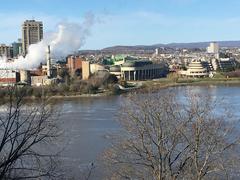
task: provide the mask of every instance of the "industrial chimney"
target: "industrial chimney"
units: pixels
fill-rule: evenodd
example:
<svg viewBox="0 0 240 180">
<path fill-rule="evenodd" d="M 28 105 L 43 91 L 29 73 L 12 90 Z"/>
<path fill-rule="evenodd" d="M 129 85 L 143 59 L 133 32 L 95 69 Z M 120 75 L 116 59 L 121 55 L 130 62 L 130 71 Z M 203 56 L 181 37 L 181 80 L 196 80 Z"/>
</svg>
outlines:
<svg viewBox="0 0 240 180">
<path fill-rule="evenodd" d="M 52 74 L 51 61 L 50 52 L 51 54 L 50 49 L 50 45 L 48 45 L 47 50 L 47 74 L 48 78 L 52 78 Z"/>
</svg>

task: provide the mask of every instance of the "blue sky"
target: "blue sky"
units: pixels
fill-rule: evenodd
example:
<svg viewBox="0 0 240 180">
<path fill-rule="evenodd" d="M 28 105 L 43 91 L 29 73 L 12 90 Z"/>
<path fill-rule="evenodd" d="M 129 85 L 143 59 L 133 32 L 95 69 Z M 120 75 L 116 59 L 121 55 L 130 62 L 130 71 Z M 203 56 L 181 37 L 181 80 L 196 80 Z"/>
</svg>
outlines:
<svg viewBox="0 0 240 180">
<path fill-rule="evenodd" d="M 0 43 L 10 43 L 21 36 L 21 25 L 24 20 L 34 18 L 37 20 L 42 20 L 44 24 L 44 31 L 48 32 L 54 30 L 58 22 L 66 21 L 81 22 L 86 13 L 90 12 L 95 15 L 96 19 L 94 26 L 91 29 L 91 33 L 82 49 L 100 49 L 108 46 L 119 45 L 147 45 L 159 43 L 184 42 L 210 41 L 225 40 L 240 40 L 240 0 L 21 0 L 1 1 L 0 12 Z"/>
</svg>

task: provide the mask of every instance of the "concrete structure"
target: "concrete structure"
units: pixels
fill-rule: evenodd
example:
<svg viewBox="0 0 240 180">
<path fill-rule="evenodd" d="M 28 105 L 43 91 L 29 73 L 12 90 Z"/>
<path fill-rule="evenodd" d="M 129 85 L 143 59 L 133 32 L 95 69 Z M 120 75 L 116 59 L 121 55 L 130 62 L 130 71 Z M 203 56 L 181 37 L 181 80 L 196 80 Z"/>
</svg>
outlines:
<svg viewBox="0 0 240 180">
<path fill-rule="evenodd" d="M 119 65 L 114 65 L 116 66 L 111 66 L 109 70 L 110 73 L 113 74 L 119 79 L 121 78 L 121 66 Z"/>
<path fill-rule="evenodd" d="M 82 61 L 82 79 L 85 80 L 89 79 L 90 75 L 90 62 L 88 61 Z"/>
<path fill-rule="evenodd" d="M 11 50 L 12 52 L 11 46 L 8 46 L 4 44 L 1 44 L 0 47 L 0 56 L 4 56 L 8 58 L 11 58 L 12 56 Z"/>
<path fill-rule="evenodd" d="M 163 63 L 159 64 L 153 64 L 151 61 L 147 60 L 133 60 L 129 61 L 126 61 L 121 67 L 121 76 L 124 80 L 129 81 L 131 81 L 144 80 L 157 78 L 164 77 L 167 75 L 168 69 L 167 65 Z"/>
<path fill-rule="evenodd" d="M 183 76 L 192 77 L 207 77 L 209 76 L 209 72 L 207 68 L 205 67 L 201 61 L 194 60 L 196 61 L 192 61 L 188 66 L 186 71 L 179 71 L 179 74 Z"/>
<path fill-rule="evenodd" d="M 23 23 L 22 28 L 22 47 L 23 55 L 26 55 L 28 51 L 28 49 L 31 44 L 35 44 L 42 40 L 43 38 L 43 26 L 42 22 L 33 20 L 27 20 Z"/>
<path fill-rule="evenodd" d="M 6 86 L 13 85 L 20 81 L 20 76 L 19 72 L 12 70 L 10 70 L 0 69 L 0 86 Z"/>
</svg>

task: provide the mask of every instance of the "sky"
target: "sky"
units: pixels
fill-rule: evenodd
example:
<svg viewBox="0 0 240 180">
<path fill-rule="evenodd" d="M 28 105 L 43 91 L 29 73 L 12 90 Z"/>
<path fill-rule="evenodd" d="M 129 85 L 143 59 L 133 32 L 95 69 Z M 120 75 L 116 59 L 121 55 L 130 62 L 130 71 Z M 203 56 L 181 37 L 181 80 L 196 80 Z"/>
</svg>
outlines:
<svg viewBox="0 0 240 180">
<path fill-rule="evenodd" d="M 91 32 L 82 49 L 100 49 L 111 46 L 120 45 L 149 45 L 162 43 L 183 42 L 223 41 L 224 40 L 240 40 L 240 0 L 21 0 L 1 1 L 0 10 L 0 44 L 4 43 L 9 44 L 21 37 L 21 24 L 27 19 L 33 19 L 43 21 L 45 33 L 52 31 L 56 28 L 57 24 L 61 22 L 82 22 L 84 18 L 87 14 L 93 14 L 95 18 L 95 23 L 91 28 Z"/>
</svg>

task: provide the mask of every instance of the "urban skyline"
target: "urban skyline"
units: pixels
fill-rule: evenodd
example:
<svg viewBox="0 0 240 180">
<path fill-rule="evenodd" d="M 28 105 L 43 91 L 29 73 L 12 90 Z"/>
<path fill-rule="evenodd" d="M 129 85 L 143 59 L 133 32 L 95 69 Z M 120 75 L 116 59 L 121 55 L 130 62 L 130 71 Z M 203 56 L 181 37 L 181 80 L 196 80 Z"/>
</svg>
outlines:
<svg viewBox="0 0 240 180">
<path fill-rule="evenodd" d="M 33 19 L 43 21 L 45 28 L 45 33 L 53 30 L 58 23 L 63 21 L 76 22 L 82 21 L 86 13 L 93 13 L 96 19 L 95 23 L 91 30 L 91 35 L 86 42 L 82 49 L 99 49 L 110 46 L 119 45 L 148 45 L 160 43 L 183 42 L 193 42 L 231 40 L 240 40 L 240 35 L 238 31 L 240 27 L 240 17 L 238 13 L 238 9 L 240 2 L 236 0 L 232 0 L 227 2 L 223 0 L 218 1 L 214 0 L 210 2 L 206 0 L 164 0 L 160 1 L 152 0 L 148 1 L 144 0 L 137 1 L 133 0 L 132 1 L 120 0 L 116 2 L 112 2 L 105 0 L 99 2 L 95 0 L 87 1 L 65 1 L 67 0 L 56 1 L 24 0 L 20 3 L 15 0 L 11 2 L 4 2 L 0 9 L 0 16 L 3 20 L 0 29 L 0 36 L 1 42 L 9 44 L 21 37 L 20 27 L 24 20 L 29 19 Z M 136 26 L 138 29 L 136 32 Z"/>
</svg>

